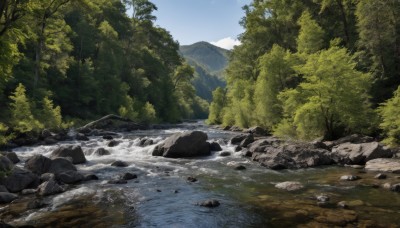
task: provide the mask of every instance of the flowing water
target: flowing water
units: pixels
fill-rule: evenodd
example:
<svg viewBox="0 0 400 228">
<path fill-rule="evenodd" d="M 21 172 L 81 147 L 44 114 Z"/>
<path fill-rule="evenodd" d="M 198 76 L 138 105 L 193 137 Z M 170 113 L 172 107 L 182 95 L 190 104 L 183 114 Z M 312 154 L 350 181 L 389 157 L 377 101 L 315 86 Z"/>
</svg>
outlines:
<svg viewBox="0 0 400 228">
<path fill-rule="evenodd" d="M 80 145 L 87 155 L 99 147 L 108 149 L 112 155 L 100 156 L 86 155 L 88 162 L 82 165 L 76 165 L 79 171 L 93 173 L 98 176 L 100 180 L 87 182 L 73 186 L 64 193 L 39 199 L 44 206 L 39 209 L 27 209 L 27 205 L 32 202 L 32 196 L 26 196 L 0 209 L 0 218 L 15 226 L 28 225 L 40 227 L 175 227 L 290 227 L 298 226 L 311 227 L 337 226 L 384 227 L 397 227 L 400 223 L 400 195 L 381 188 L 371 187 L 388 182 L 400 182 L 395 175 L 389 174 L 387 180 L 373 180 L 374 173 L 365 173 L 355 169 L 335 166 L 297 170 L 274 171 L 266 169 L 234 152 L 234 147 L 226 142 L 236 133 L 208 128 L 201 122 L 182 125 L 174 129 L 138 131 L 119 135 L 116 140 L 121 142 L 117 147 L 108 148 L 107 141 L 99 137 L 93 137 L 87 142 L 70 141 L 51 146 L 22 147 L 14 150 L 23 161 L 35 154 L 48 155 L 61 144 L 65 145 L 70 144 Z M 215 152 L 212 156 L 192 159 L 172 159 L 150 156 L 155 145 L 139 148 L 140 138 L 147 137 L 158 143 L 162 142 L 166 137 L 174 133 L 194 129 L 203 131 L 208 134 L 210 141 L 214 140 L 220 143 L 224 151 L 230 151 L 233 156 L 225 157 L 218 156 L 219 152 Z M 289 192 L 275 188 L 274 184 L 285 181 L 299 181 L 306 187 L 302 190 Z M 121 185 L 108 184 L 107 181 L 127 172 L 138 174 L 138 178 Z M 222 204 L 216 208 L 199 207 L 197 203 L 208 199 L 216 199 Z M 354 182 L 340 182 L 339 177 L 348 174 L 355 174 L 361 176 L 361 180 Z M 318 205 L 315 197 L 322 194 L 327 195 L 331 200 L 323 205 Z M 130 165 L 124 168 L 109 166 L 115 160 L 126 161 Z M 349 208 L 343 209 L 336 206 L 339 201 L 345 201 Z M 247 169 L 242 171 L 233 169 L 238 164 L 244 165 Z M 199 180 L 193 183 L 187 181 L 187 177 L 194 177 Z"/>
</svg>

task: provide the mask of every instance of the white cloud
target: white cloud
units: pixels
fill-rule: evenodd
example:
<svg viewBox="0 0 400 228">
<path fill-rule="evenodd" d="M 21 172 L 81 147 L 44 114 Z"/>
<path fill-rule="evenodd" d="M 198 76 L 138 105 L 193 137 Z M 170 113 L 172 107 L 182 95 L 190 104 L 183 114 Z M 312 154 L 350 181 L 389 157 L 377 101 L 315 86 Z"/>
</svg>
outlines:
<svg viewBox="0 0 400 228">
<path fill-rule="evenodd" d="M 241 45 L 241 42 L 238 40 L 231 37 L 227 37 L 214 42 L 215 41 L 209 42 L 212 44 L 219 47 L 230 50 L 233 49 L 234 46 Z"/>
</svg>

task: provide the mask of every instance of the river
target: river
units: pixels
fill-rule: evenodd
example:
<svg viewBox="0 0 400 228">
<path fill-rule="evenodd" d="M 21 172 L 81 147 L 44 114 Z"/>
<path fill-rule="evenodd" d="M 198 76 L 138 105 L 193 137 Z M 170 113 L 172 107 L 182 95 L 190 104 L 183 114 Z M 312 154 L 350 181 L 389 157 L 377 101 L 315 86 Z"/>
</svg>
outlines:
<svg viewBox="0 0 400 228">
<path fill-rule="evenodd" d="M 306 227 L 333 226 L 397 227 L 400 222 L 400 194 L 380 188 L 372 187 L 386 183 L 373 178 L 375 173 L 368 173 L 358 169 L 334 166 L 296 170 L 273 171 L 265 168 L 234 152 L 234 146 L 228 143 L 229 139 L 237 133 L 208 128 L 203 122 L 181 124 L 175 128 L 164 130 L 146 130 L 120 134 L 115 139 L 121 143 L 111 148 L 107 147 L 108 141 L 98 137 L 90 137 L 90 141 L 67 141 L 51 146 L 20 147 L 14 150 L 23 161 L 35 154 L 41 154 L 47 156 L 60 145 L 80 145 L 86 154 L 100 147 L 106 148 L 112 153 L 106 156 L 86 155 L 87 163 L 77 166 L 79 171 L 94 173 L 100 180 L 86 182 L 73 186 L 64 193 L 39 199 L 43 207 L 36 209 L 26 210 L 27 204 L 32 203 L 32 196 L 26 196 L 9 205 L 4 205 L 0 210 L 0 218 L 15 226 L 30 225 L 40 227 L 174 227 L 291 227 L 302 226 Z M 210 141 L 218 141 L 224 151 L 229 151 L 233 155 L 222 158 L 217 151 L 212 156 L 189 159 L 172 159 L 160 157 L 153 157 L 151 153 L 155 146 L 139 147 L 140 139 L 144 137 L 150 138 L 156 143 L 160 143 L 171 134 L 195 129 L 206 132 Z M 300 181 L 305 187 L 298 191 L 290 192 L 275 188 L 275 184 L 283 181 Z M 107 181 L 127 172 L 138 174 L 138 178 L 121 185 L 108 184 Z M 217 199 L 221 206 L 214 208 L 200 207 L 197 203 L 209 199 Z M 356 174 L 362 177 L 360 181 L 352 182 L 339 181 L 340 175 Z M 329 202 L 320 206 L 315 198 L 321 194 L 329 197 Z M 129 167 L 113 167 L 109 165 L 117 159 L 128 163 Z M 349 208 L 344 209 L 337 206 L 339 201 L 345 201 Z M 235 170 L 234 166 L 240 165 L 246 166 L 246 170 Z M 389 181 L 396 181 L 397 176 L 389 174 Z M 197 182 L 188 182 L 187 177 L 197 178 Z"/>
</svg>

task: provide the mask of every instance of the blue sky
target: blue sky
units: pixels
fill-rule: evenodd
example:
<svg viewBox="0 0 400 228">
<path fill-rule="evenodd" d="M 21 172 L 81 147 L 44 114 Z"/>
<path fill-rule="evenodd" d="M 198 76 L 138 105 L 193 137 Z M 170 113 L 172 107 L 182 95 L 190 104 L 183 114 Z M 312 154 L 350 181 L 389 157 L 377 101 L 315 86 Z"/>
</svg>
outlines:
<svg viewBox="0 0 400 228">
<path fill-rule="evenodd" d="M 239 44 L 236 39 L 239 34 L 243 32 L 243 28 L 239 24 L 240 19 L 244 16 L 244 11 L 241 9 L 244 4 L 249 4 L 252 0 L 150 0 L 158 7 L 158 11 L 154 13 L 157 18 L 156 24 L 170 31 L 175 40 L 178 40 L 181 45 L 186 45 L 201 41 L 206 41 L 222 47 L 228 49 L 232 48 L 234 44 Z"/>
</svg>

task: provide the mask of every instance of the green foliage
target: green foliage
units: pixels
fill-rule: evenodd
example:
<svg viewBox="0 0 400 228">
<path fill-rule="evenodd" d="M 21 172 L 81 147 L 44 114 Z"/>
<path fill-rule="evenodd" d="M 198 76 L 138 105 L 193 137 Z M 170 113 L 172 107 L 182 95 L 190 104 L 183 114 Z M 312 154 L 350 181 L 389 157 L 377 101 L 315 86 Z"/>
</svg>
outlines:
<svg viewBox="0 0 400 228">
<path fill-rule="evenodd" d="M 128 94 L 126 97 L 125 104 L 124 106 L 120 106 L 119 110 L 119 115 L 126 118 L 133 120 L 137 120 L 139 115 L 140 114 L 136 111 L 135 110 L 135 106 L 136 106 L 134 101 Z"/>
<path fill-rule="evenodd" d="M 156 121 L 157 119 L 156 115 L 156 111 L 154 107 L 151 103 L 148 102 L 147 101 L 141 111 L 140 116 L 140 120 L 145 123 L 152 123 Z"/>
<path fill-rule="evenodd" d="M 61 110 L 60 106 L 56 106 L 54 105 L 52 100 L 51 100 L 47 97 L 45 97 L 42 102 L 42 109 L 41 114 L 39 119 L 44 128 L 55 130 L 63 128 L 62 123 L 62 119 Z"/>
<path fill-rule="evenodd" d="M 14 137 L 11 135 L 6 135 L 8 128 L 7 126 L 0 122 L 0 146 L 5 144 L 10 140 Z"/>
<path fill-rule="evenodd" d="M 309 12 L 305 11 L 299 19 L 298 24 L 300 25 L 300 29 L 299 34 L 297 41 L 297 50 L 301 53 L 314 53 L 323 48 L 324 36 L 324 32 L 320 26 L 319 26 L 315 20 L 313 20 Z"/>
<path fill-rule="evenodd" d="M 213 91 L 213 100 L 210 105 L 209 111 L 209 115 L 207 121 L 208 124 L 221 124 L 223 121 L 223 115 L 224 117 L 223 109 L 226 102 L 226 98 L 224 89 L 220 87 L 217 88 L 217 89 Z"/>
<path fill-rule="evenodd" d="M 306 139 L 311 139 L 322 136 L 329 139 L 337 137 L 339 129 L 345 129 L 345 132 L 350 133 L 354 132 L 361 133 L 367 133 L 369 123 L 373 118 L 372 111 L 368 102 L 368 92 L 371 82 L 371 76 L 356 70 L 356 63 L 353 57 L 348 53 L 346 49 L 337 47 L 331 47 L 330 49 L 310 55 L 305 65 L 300 66 L 296 68 L 297 72 L 304 76 L 304 82 L 300 83 L 299 88 L 285 91 L 281 97 L 285 105 L 285 109 L 287 118 L 292 121 L 297 133 L 298 137 Z M 279 128 L 278 131 L 283 132 Z"/>
<path fill-rule="evenodd" d="M 39 121 L 35 119 L 31 111 L 31 107 L 28 99 L 26 96 L 26 92 L 25 87 L 21 84 L 19 84 L 12 96 L 10 96 L 12 103 L 10 104 L 11 108 L 11 121 L 14 130 L 21 133 L 36 131 L 42 128 L 43 126 Z"/>
<path fill-rule="evenodd" d="M 400 85 L 395 92 L 393 97 L 382 104 L 381 105 L 378 110 L 380 116 L 382 120 L 380 126 L 383 131 L 385 138 L 383 142 L 391 146 L 398 146 L 400 143 L 400 118 L 399 120 L 400 112 Z"/>
</svg>

